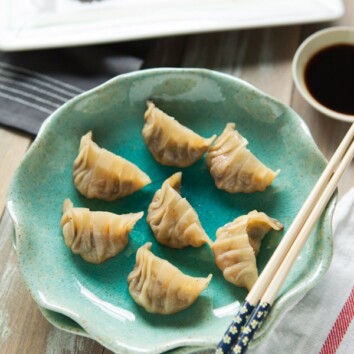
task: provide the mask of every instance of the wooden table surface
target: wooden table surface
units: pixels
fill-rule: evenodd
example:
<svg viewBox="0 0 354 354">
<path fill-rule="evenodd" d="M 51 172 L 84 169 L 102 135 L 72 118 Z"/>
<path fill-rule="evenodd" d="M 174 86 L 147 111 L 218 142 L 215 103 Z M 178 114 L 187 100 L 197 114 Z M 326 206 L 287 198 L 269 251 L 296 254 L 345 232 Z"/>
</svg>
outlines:
<svg viewBox="0 0 354 354">
<path fill-rule="evenodd" d="M 307 123 L 314 138 L 320 149 L 328 159 L 331 155 L 348 129 L 350 124 L 327 118 L 310 107 L 299 94 L 293 84 L 291 70 L 292 59 L 299 44 L 309 35 L 319 29 L 335 25 L 354 25 L 354 1 L 346 0 L 346 12 L 343 18 L 335 22 L 318 24 L 244 30 L 165 38 L 139 42 L 135 45 L 142 45 L 146 48 L 144 68 L 161 67 L 197 67 L 213 69 L 244 79 L 284 103 L 291 106 Z M 5 210 L 6 195 L 13 173 L 32 141 L 32 137 L 14 130 L 0 127 L 0 311 L 0 353 L 38 354 L 75 353 L 103 353 L 107 354 L 111 352 L 92 340 L 61 331 L 47 322 L 32 299 L 23 282 L 19 273 L 16 256 L 12 248 L 11 237 L 13 230 L 8 215 Z M 353 161 L 339 185 L 339 196 L 354 186 L 354 164 Z"/>
</svg>

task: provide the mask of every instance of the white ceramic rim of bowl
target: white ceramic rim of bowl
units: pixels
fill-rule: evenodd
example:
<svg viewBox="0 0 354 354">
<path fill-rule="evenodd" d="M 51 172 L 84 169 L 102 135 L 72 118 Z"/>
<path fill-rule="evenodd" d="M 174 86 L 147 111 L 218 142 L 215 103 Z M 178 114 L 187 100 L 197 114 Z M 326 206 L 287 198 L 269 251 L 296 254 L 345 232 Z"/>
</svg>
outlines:
<svg viewBox="0 0 354 354">
<path fill-rule="evenodd" d="M 321 49 L 337 44 L 350 44 L 354 45 L 354 26 L 336 26 L 328 28 L 316 32 L 307 38 L 298 48 L 295 54 L 292 65 L 292 71 L 293 79 L 298 90 L 305 100 L 312 106 L 320 112 L 329 117 L 339 120 L 354 123 L 354 115 L 345 114 L 330 109 L 320 103 L 311 95 L 306 86 L 304 78 L 304 73 L 305 65 L 312 56 Z"/>
</svg>

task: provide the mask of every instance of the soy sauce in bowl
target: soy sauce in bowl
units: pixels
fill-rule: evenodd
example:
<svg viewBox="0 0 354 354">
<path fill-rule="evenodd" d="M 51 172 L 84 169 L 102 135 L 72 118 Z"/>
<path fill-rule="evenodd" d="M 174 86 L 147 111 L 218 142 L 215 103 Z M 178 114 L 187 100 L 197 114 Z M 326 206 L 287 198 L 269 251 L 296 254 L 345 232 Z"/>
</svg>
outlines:
<svg viewBox="0 0 354 354">
<path fill-rule="evenodd" d="M 315 32 L 303 41 L 295 53 L 292 65 L 292 72 L 295 85 L 302 96 L 312 107 L 324 115 L 336 119 L 347 122 L 354 123 L 354 26 L 334 26 Z"/>
<path fill-rule="evenodd" d="M 304 76 L 306 85 L 311 95 L 321 104 L 334 111 L 350 115 L 354 115 L 354 45 L 348 44 L 336 44 L 322 49 L 313 55 L 308 62 L 305 68 Z"/>
</svg>

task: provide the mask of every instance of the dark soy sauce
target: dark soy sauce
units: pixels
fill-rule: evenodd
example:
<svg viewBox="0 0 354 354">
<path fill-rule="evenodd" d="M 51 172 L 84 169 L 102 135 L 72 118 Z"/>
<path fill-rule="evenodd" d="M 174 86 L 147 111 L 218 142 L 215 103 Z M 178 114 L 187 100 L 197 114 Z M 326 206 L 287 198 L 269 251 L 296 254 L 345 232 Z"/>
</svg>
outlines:
<svg viewBox="0 0 354 354">
<path fill-rule="evenodd" d="M 312 96 L 321 104 L 334 111 L 345 114 L 354 115 L 354 45 L 346 44 L 340 44 L 325 48 L 315 54 L 309 61 L 305 69 L 305 81 L 308 89 Z"/>
</svg>

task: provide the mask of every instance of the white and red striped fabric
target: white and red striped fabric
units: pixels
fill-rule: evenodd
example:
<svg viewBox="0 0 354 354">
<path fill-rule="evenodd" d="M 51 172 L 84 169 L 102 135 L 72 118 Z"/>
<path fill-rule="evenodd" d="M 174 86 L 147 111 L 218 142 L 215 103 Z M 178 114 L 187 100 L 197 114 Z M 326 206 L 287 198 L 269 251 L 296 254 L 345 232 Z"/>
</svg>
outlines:
<svg viewBox="0 0 354 354">
<path fill-rule="evenodd" d="M 318 285 L 314 288 L 291 310 L 280 320 L 269 335 L 260 345 L 249 349 L 249 354 L 340 354 L 354 354 L 354 188 L 340 200 L 336 208 L 333 221 L 334 243 L 334 253 L 331 265 L 327 273 Z"/>
<path fill-rule="evenodd" d="M 350 325 L 354 317 L 354 286 L 351 292 L 339 315 L 336 320 L 321 349 L 320 354 L 332 354 L 336 352 L 340 345 L 347 332 Z M 354 350 L 354 344 L 352 348 Z"/>
</svg>

